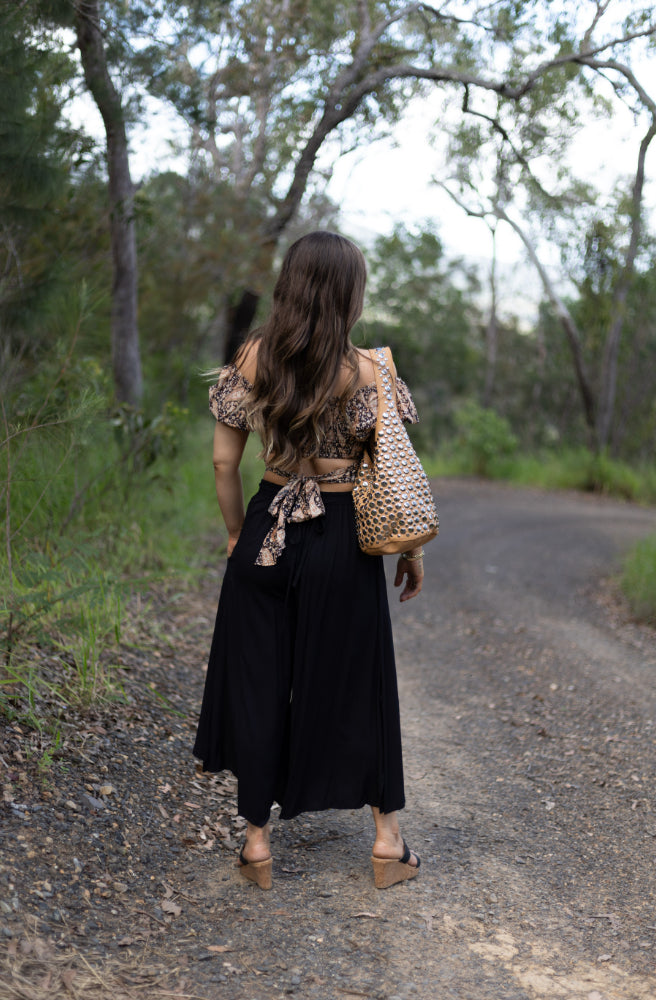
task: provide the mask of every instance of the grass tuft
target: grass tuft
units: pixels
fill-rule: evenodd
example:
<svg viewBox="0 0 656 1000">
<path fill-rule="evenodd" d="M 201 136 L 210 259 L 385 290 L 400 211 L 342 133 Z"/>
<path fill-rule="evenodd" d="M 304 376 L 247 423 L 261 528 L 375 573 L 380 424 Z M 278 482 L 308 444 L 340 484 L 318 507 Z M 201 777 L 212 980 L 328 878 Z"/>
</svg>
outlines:
<svg viewBox="0 0 656 1000">
<path fill-rule="evenodd" d="M 635 616 L 651 625 L 656 627 L 656 534 L 641 542 L 631 550 L 625 561 L 621 581 L 622 590 L 627 598 Z"/>
<path fill-rule="evenodd" d="M 226 540 L 216 499 L 212 465 L 212 421 L 206 417 L 191 422 L 185 412 L 166 406 L 160 415 L 149 420 L 129 409 L 116 415 L 91 411 L 81 420 L 78 414 L 55 428 L 30 430 L 12 439 L 13 426 L 7 421 L 4 446 L 0 448 L 0 495 L 4 509 L 0 524 L 3 559 L 0 563 L 0 685 L 0 712 L 35 726 L 43 712 L 57 718 L 70 705 L 80 707 L 121 697 L 112 663 L 122 638 L 123 611 L 131 595 L 172 579 L 189 582 L 220 561 Z M 256 442 L 249 442 L 243 465 L 244 488 L 248 498 L 255 491 L 261 470 Z"/>
</svg>

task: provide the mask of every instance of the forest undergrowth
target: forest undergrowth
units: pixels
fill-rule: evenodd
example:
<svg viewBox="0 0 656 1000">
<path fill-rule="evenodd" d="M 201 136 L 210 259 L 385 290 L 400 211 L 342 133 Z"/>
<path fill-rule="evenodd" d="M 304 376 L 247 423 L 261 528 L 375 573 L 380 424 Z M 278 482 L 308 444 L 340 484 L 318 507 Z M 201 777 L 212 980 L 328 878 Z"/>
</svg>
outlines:
<svg viewBox="0 0 656 1000">
<path fill-rule="evenodd" d="M 100 409 L 101 392 L 76 396 L 63 383 L 52 383 L 39 406 L 21 411 L 19 399 L 10 418 L 5 410 L 0 451 L 0 501 L 2 505 L 2 559 L 0 563 L 0 712 L 44 733 L 44 761 L 57 745 L 61 720 L 71 710 L 84 712 L 93 703 L 122 698 L 120 675 L 112 665 L 120 644 L 140 642 L 139 617 L 147 613 L 149 592 L 172 594 L 190 583 L 208 559 L 208 549 L 221 559 L 222 536 L 213 485 L 210 420 L 191 419 L 180 407 L 167 405 L 150 420 L 129 407 Z M 244 487 L 251 492 L 250 471 L 257 476 L 255 455 L 249 451 Z"/>
</svg>

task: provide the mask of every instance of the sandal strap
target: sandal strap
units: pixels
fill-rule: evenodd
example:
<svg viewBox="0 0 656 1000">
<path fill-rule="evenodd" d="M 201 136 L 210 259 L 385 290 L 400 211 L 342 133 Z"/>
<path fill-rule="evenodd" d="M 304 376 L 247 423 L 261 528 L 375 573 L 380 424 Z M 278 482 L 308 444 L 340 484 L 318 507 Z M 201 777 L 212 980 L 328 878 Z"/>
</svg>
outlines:
<svg viewBox="0 0 656 1000">
<path fill-rule="evenodd" d="M 414 853 L 417 860 L 417 864 L 416 867 L 419 868 L 421 863 L 419 856 L 415 852 L 411 852 L 411 851 L 404 839 L 403 843 L 404 853 L 400 859 L 400 863 L 404 864 L 408 864 L 413 853 Z"/>
</svg>

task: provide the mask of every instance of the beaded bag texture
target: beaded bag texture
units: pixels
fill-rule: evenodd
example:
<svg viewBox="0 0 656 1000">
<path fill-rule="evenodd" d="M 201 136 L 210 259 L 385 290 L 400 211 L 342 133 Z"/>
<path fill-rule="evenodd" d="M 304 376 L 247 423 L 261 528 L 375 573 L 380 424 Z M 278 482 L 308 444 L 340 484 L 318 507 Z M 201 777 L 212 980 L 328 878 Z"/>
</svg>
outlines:
<svg viewBox="0 0 656 1000">
<path fill-rule="evenodd" d="M 397 410 L 391 352 L 388 348 L 377 348 L 370 351 L 376 378 L 378 405 L 377 418 L 371 454 L 365 450 L 355 481 L 353 495 L 359 546 L 365 553 L 374 555 L 395 553 L 424 544 L 437 535 L 439 525 L 437 512 L 428 480 Z"/>
</svg>

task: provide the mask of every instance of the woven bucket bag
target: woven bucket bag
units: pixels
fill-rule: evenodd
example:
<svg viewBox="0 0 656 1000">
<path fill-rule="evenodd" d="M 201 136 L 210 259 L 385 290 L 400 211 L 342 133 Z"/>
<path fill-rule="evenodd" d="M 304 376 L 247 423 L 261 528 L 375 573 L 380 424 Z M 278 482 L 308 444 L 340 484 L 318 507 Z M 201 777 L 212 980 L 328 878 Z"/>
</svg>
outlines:
<svg viewBox="0 0 656 1000">
<path fill-rule="evenodd" d="M 354 485 L 353 496 L 359 545 L 363 552 L 373 555 L 396 553 L 424 544 L 437 535 L 439 524 L 438 517 L 429 482 L 397 410 L 391 351 L 387 348 L 377 348 L 370 351 L 375 373 L 378 402 L 377 418 L 371 455 L 365 450 Z"/>
</svg>

